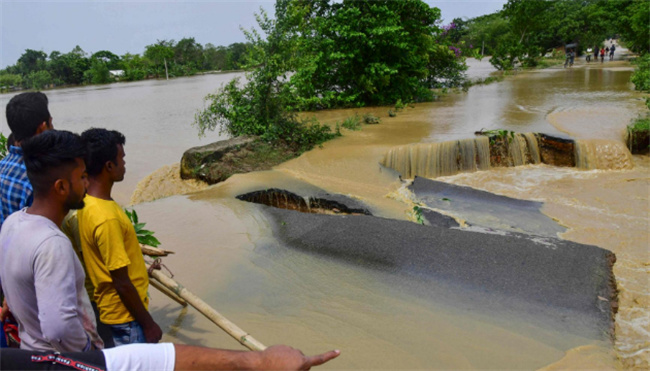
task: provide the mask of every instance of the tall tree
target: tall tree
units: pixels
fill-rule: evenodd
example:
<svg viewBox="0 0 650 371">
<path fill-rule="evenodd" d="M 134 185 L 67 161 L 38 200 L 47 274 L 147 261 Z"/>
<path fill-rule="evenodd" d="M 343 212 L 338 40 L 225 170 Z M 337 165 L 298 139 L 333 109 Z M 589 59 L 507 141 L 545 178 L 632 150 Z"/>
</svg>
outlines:
<svg viewBox="0 0 650 371">
<path fill-rule="evenodd" d="M 44 69 L 46 62 L 47 54 L 42 51 L 38 51 L 30 49 L 26 49 L 17 62 L 17 66 L 19 70 L 23 75 L 27 75 L 34 72 Z"/>
<path fill-rule="evenodd" d="M 174 57 L 174 52 L 173 47 L 174 43 L 173 40 L 168 41 L 166 40 L 158 40 L 156 44 L 149 45 L 145 47 L 145 51 L 144 56 L 149 59 L 155 64 L 159 66 L 164 66 L 166 78 L 169 79 L 168 67 L 167 63 Z M 159 72 L 155 74 L 159 76 Z"/>
</svg>

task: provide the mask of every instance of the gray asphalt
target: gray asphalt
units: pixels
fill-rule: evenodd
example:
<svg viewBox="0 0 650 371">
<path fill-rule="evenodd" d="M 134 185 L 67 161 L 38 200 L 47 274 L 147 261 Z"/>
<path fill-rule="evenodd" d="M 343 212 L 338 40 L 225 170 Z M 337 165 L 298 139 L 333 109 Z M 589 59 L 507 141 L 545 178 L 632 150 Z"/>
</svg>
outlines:
<svg viewBox="0 0 650 371">
<path fill-rule="evenodd" d="M 408 189 L 414 194 L 415 200 L 433 209 L 443 210 L 463 219 L 469 224 L 490 229 L 526 233 L 549 237 L 555 237 L 566 229 L 548 217 L 542 214 L 540 210 L 543 204 L 539 202 L 516 199 L 466 187 L 451 184 L 420 177 L 416 177 Z M 425 214 L 425 218 L 433 224 L 438 223 L 434 220 Z"/>
<path fill-rule="evenodd" d="M 613 315 L 611 303 L 617 302 L 612 267 L 615 257 L 611 252 L 594 246 L 584 245 L 558 239 L 517 233 L 491 234 L 419 224 L 364 215 L 327 215 L 303 213 L 259 205 L 269 217 L 276 237 L 284 246 L 345 263 L 382 271 L 397 277 L 410 277 L 411 282 L 415 282 L 417 294 L 451 298 L 451 306 L 455 301 L 469 310 L 486 313 L 507 310 L 514 315 L 532 318 L 542 318 L 542 322 L 578 335 L 598 339 L 611 339 L 613 328 Z"/>
</svg>

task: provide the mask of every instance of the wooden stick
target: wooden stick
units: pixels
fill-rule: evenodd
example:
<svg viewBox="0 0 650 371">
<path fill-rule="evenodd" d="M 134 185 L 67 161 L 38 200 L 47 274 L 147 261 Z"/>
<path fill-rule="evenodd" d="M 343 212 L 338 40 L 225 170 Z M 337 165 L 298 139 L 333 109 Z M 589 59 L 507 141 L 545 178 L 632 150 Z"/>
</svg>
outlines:
<svg viewBox="0 0 650 371">
<path fill-rule="evenodd" d="M 185 307 L 188 305 L 187 301 L 177 295 L 156 279 L 152 277 L 151 277 L 150 281 L 149 281 L 151 285 L 170 298 L 178 303 L 182 306 Z"/>
<path fill-rule="evenodd" d="M 247 348 L 254 351 L 263 351 L 267 347 L 261 343 L 230 321 L 211 307 L 201 299 L 174 280 L 158 270 L 152 270 L 150 276 L 154 278 L 188 303 L 221 328 L 227 333 Z"/>
</svg>

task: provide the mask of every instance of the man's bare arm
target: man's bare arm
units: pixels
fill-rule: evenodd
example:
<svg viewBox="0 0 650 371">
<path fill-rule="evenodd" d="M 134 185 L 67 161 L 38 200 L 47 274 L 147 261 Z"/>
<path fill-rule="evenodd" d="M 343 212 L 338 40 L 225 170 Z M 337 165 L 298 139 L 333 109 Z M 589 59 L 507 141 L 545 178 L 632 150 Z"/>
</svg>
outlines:
<svg viewBox="0 0 650 371">
<path fill-rule="evenodd" d="M 123 304 L 138 323 L 142 326 L 147 343 L 156 343 L 162 338 L 162 332 L 160 328 L 155 322 L 145 307 L 136 289 L 130 280 L 127 267 L 123 267 L 110 272 L 114 286 Z"/>
<path fill-rule="evenodd" d="M 339 355 L 340 351 L 336 350 L 310 357 L 305 355 L 299 350 L 283 345 L 272 346 L 260 352 L 226 350 L 175 344 L 176 358 L 174 371 L 185 370 L 308 370 L 312 367 L 325 363 Z"/>
</svg>

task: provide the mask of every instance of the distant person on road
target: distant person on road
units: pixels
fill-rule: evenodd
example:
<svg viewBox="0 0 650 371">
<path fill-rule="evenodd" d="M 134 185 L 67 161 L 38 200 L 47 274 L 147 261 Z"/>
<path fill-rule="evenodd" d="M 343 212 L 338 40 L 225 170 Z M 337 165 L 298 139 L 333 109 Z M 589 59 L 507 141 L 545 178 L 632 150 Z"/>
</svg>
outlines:
<svg viewBox="0 0 650 371">
<path fill-rule="evenodd" d="M 586 62 L 589 63 L 591 58 L 591 53 L 592 55 L 593 50 L 592 48 L 588 48 L 587 51 L 586 58 Z"/>
<path fill-rule="evenodd" d="M 613 60 L 614 58 L 615 47 L 614 44 L 612 44 L 609 50 L 609 60 Z"/>
<path fill-rule="evenodd" d="M 568 50 L 566 54 L 566 58 L 564 66 L 565 68 L 568 67 L 572 67 L 574 62 L 575 54 L 572 49 L 568 49 Z"/>
<path fill-rule="evenodd" d="M 604 61 L 605 52 L 606 52 L 605 48 L 601 48 L 600 51 L 600 55 L 601 63 L 605 62 Z"/>
<path fill-rule="evenodd" d="M 594 61 L 597 62 L 598 60 L 599 50 L 600 50 L 598 46 L 595 46 L 594 49 Z"/>
</svg>

